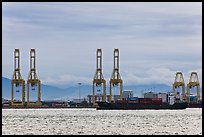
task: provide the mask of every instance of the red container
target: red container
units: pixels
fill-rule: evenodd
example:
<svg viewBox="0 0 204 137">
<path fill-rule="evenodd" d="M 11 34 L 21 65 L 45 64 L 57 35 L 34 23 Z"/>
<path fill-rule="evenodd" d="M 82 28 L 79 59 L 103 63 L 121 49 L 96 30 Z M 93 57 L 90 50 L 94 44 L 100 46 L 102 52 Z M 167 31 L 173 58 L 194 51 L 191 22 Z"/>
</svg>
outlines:
<svg viewBox="0 0 204 137">
<path fill-rule="evenodd" d="M 128 100 L 128 103 L 138 103 L 138 100 Z"/>
<path fill-rule="evenodd" d="M 162 98 L 139 98 L 139 103 L 144 104 L 161 104 L 162 102 Z"/>
<path fill-rule="evenodd" d="M 151 101 L 151 98 L 139 98 L 139 102 L 142 103 L 151 103 L 152 99 Z"/>
<path fill-rule="evenodd" d="M 153 101 L 152 104 L 162 104 L 162 101 Z"/>
<path fill-rule="evenodd" d="M 162 98 L 152 98 L 152 103 L 155 104 L 161 104 L 162 102 Z"/>
<path fill-rule="evenodd" d="M 163 99 L 161 98 L 151 98 L 153 102 L 154 101 L 159 101 Z"/>
</svg>

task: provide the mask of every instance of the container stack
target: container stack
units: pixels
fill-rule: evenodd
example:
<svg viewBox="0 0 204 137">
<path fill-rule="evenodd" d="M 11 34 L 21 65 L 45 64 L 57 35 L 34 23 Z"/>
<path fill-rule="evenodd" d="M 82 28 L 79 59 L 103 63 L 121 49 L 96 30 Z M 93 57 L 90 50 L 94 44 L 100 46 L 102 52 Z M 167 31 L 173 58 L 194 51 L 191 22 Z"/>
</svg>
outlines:
<svg viewBox="0 0 204 137">
<path fill-rule="evenodd" d="M 138 98 L 139 97 L 130 97 L 132 98 L 127 98 L 128 103 L 139 103 Z"/>
<path fill-rule="evenodd" d="M 142 104 L 162 104 L 162 98 L 139 98 L 139 103 Z"/>
</svg>

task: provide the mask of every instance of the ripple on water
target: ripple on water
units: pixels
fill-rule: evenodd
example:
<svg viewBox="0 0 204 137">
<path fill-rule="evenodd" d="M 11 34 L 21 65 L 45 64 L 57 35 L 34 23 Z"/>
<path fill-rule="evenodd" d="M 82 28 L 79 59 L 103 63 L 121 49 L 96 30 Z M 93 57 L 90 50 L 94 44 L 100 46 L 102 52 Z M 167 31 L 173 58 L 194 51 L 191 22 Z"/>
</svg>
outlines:
<svg viewBox="0 0 204 137">
<path fill-rule="evenodd" d="M 52 134 L 67 135 L 76 134 L 85 134 L 98 135 L 103 134 L 120 135 L 127 134 L 125 135 L 137 134 L 135 135 L 146 134 L 159 134 L 166 135 L 170 134 L 174 135 L 178 134 L 197 134 L 202 135 L 202 109 L 199 110 L 195 109 L 187 109 L 183 111 L 170 111 L 172 110 L 164 111 L 152 111 L 148 110 L 132 111 L 100 111 L 93 109 L 62 109 L 32 110 L 9 110 L 3 109 L 2 116 L 2 134 L 47 134 L 45 135 Z"/>
</svg>

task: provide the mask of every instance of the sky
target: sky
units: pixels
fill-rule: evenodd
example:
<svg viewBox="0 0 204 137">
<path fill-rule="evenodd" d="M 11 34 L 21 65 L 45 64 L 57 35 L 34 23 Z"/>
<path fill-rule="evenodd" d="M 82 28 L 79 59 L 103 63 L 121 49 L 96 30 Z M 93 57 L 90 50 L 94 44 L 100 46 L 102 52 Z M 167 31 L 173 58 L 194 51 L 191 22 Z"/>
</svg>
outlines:
<svg viewBox="0 0 204 137">
<path fill-rule="evenodd" d="M 202 83 L 202 2 L 196 2 L 174 3 L 144 2 L 124 3 L 120 2 L 116 3 L 105 3 L 100 2 L 94 3 L 89 2 L 85 3 L 79 3 L 69 2 L 65 3 L 21 2 L 17 3 L 9 2 L 2 2 L 2 76 L 6 77 L 11 79 L 14 69 L 14 53 L 15 48 L 20 48 L 20 55 L 21 75 L 26 81 L 29 73 L 29 53 L 32 48 L 36 48 L 36 60 L 37 74 L 42 83 L 60 87 L 67 87 L 71 85 L 76 85 L 80 82 L 83 84 L 91 84 L 96 70 L 96 52 L 97 48 L 101 48 L 103 53 L 103 75 L 107 82 L 109 82 L 113 69 L 113 50 L 118 47 L 120 54 L 120 74 L 125 85 L 156 84 L 165 84 L 171 86 L 174 81 L 176 72 L 179 71 L 183 72 L 185 84 L 189 80 L 191 71 L 197 71 L 200 83 Z"/>
</svg>

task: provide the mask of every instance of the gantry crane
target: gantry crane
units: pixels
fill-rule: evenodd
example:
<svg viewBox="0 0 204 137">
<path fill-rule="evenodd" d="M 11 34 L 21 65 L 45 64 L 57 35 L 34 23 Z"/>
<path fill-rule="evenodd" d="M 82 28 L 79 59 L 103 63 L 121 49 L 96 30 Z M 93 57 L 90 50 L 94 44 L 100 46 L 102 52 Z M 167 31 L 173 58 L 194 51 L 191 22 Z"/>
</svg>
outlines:
<svg viewBox="0 0 204 137">
<path fill-rule="evenodd" d="M 198 77 L 197 72 L 191 72 L 190 79 L 189 78 L 189 83 L 187 85 L 187 100 L 189 104 L 190 102 L 190 89 L 193 87 L 197 87 L 197 102 L 201 101 L 200 100 L 200 85 Z"/>
<path fill-rule="evenodd" d="M 119 83 L 120 85 L 120 100 L 122 100 L 122 90 L 123 82 L 119 73 L 119 49 L 114 49 L 114 66 L 112 74 L 110 81 L 110 99 L 108 100 L 112 101 L 112 85 L 113 87 L 118 86 Z"/>
<path fill-rule="evenodd" d="M 96 105 L 95 90 L 95 86 L 97 87 L 101 87 L 103 83 L 103 94 L 102 101 L 105 102 L 106 100 L 106 81 L 103 76 L 102 71 L 102 49 L 97 49 L 96 54 L 96 72 L 93 79 L 93 96 L 92 98 L 94 107 Z"/>
<path fill-rule="evenodd" d="M 12 92 L 11 94 L 12 98 L 11 96 L 12 100 L 11 103 L 12 107 L 19 106 L 25 106 L 25 80 L 23 79 L 22 78 L 20 71 L 20 51 L 19 49 L 15 49 L 14 54 L 14 72 L 12 78 L 12 83 L 11 81 L 12 87 Z M 21 88 L 22 96 L 22 100 L 20 101 L 15 101 L 14 96 L 14 85 L 17 88 Z M 20 89 L 16 89 L 16 92 L 20 92 Z"/>
<path fill-rule="evenodd" d="M 175 89 L 180 87 L 181 85 L 182 87 L 182 100 L 185 101 L 186 101 L 185 89 L 185 85 L 183 76 L 182 72 L 177 72 L 176 75 L 174 82 L 172 88 L 173 86 L 173 92 L 175 96 L 176 94 L 176 93 Z"/>
<path fill-rule="evenodd" d="M 36 106 L 40 107 L 41 103 L 40 105 L 41 97 L 41 91 L 40 93 L 41 85 L 40 80 L 38 78 L 36 72 L 36 54 L 35 49 L 31 49 L 30 52 L 30 70 L 27 82 L 27 106 Z M 34 89 L 35 91 L 36 87 L 38 87 L 38 98 L 37 102 L 31 103 L 30 100 L 30 85 L 33 91 Z"/>
</svg>

